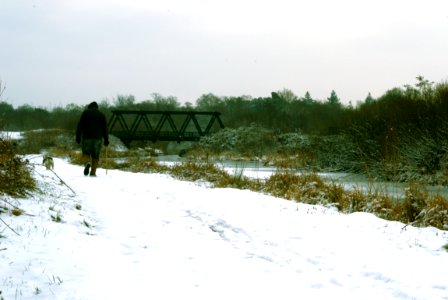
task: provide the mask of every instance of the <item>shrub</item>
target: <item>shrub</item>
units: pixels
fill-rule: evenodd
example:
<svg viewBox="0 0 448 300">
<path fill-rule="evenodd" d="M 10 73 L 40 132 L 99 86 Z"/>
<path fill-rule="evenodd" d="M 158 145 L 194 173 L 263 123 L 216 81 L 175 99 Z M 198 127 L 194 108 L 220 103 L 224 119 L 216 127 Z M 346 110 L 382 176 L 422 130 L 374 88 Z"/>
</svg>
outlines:
<svg viewBox="0 0 448 300">
<path fill-rule="evenodd" d="M 33 154 L 40 153 L 44 149 L 56 148 L 65 149 L 68 151 L 75 149 L 76 145 L 75 143 L 74 134 L 69 131 L 57 129 L 49 129 L 47 130 L 39 130 L 27 131 L 23 133 L 23 139 L 19 141 L 18 148 L 18 152 L 21 154 Z"/>
<path fill-rule="evenodd" d="M 124 168 L 129 170 L 133 172 L 167 172 L 168 169 L 169 168 L 156 162 L 153 158 L 149 157 L 149 158 L 145 157 L 133 156 L 134 157 L 129 157 L 126 161 L 122 163 L 117 165 L 118 168 Z"/>
<path fill-rule="evenodd" d="M 433 226 L 444 230 L 448 230 L 448 203 L 447 199 L 439 195 L 431 196 L 426 200 L 426 207 L 422 213 L 420 218 L 417 219 L 419 226 Z"/>
<path fill-rule="evenodd" d="M 16 155 L 13 140 L 8 140 L 0 139 L 0 193 L 4 193 L 13 196 L 24 196 L 27 192 L 36 188 L 36 184 L 34 179 L 31 175 L 30 167 L 28 161 L 23 159 Z"/>
<path fill-rule="evenodd" d="M 325 184 L 320 177 L 313 173 L 305 173 L 301 175 L 297 175 L 291 172 L 277 172 L 268 178 L 265 183 L 264 191 L 276 196 L 291 200 L 313 204 L 321 203 L 325 196 L 324 190 Z"/>
<path fill-rule="evenodd" d="M 205 179 L 212 183 L 216 183 L 224 178 L 231 177 L 228 173 L 218 168 L 214 164 L 208 163 L 199 163 L 188 162 L 181 164 L 176 164 L 170 168 L 169 173 L 173 175 L 178 178 L 186 180 L 191 180 L 195 181 L 201 179 Z"/>
<path fill-rule="evenodd" d="M 425 199 L 427 199 L 428 195 L 427 191 L 422 189 L 421 187 L 416 185 L 417 184 L 413 184 L 405 189 L 405 195 L 404 199 L 397 204 L 397 208 L 401 211 L 401 215 L 404 222 L 414 222 L 417 218 L 427 206 Z"/>
</svg>

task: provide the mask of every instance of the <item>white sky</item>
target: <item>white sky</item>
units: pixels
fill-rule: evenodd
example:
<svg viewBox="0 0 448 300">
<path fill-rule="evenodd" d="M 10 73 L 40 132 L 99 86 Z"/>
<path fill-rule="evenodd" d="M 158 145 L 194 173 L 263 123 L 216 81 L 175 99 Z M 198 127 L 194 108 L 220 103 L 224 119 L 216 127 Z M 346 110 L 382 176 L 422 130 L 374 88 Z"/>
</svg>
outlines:
<svg viewBox="0 0 448 300">
<path fill-rule="evenodd" d="M 343 102 L 364 100 L 369 91 L 375 97 L 381 96 L 388 89 L 414 83 L 417 74 L 436 82 L 448 80 L 448 0 L 370 0 L 366 1 L 352 0 L 208 0 L 0 0 L 0 78 L 7 88 L 2 98 L 15 106 L 26 104 L 49 107 L 74 103 L 83 104 L 93 100 L 112 99 L 119 94 L 133 94 L 138 101 L 148 99 L 153 92 L 167 96 L 176 96 L 180 102 L 194 102 L 203 94 L 211 92 L 219 96 L 269 96 L 271 92 L 287 88 L 301 98 L 308 90 L 313 98 L 326 99 L 334 89 Z"/>
</svg>

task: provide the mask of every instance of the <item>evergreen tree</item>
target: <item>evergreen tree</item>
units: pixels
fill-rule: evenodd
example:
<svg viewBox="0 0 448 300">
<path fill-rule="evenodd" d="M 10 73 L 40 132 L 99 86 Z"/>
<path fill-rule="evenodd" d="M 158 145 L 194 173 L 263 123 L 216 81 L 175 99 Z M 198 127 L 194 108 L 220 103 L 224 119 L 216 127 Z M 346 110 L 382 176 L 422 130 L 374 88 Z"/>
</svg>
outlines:
<svg viewBox="0 0 448 300">
<path fill-rule="evenodd" d="M 340 106 L 341 104 L 340 100 L 337 95 L 335 91 L 333 89 L 329 98 L 327 98 L 328 103 L 333 106 Z"/>
<path fill-rule="evenodd" d="M 312 104 L 314 100 L 313 99 L 308 91 L 304 94 L 306 95 L 301 99 L 305 104 Z"/>
<path fill-rule="evenodd" d="M 365 104 L 369 104 L 373 103 L 374 99 L 371 95 L 370 91 L 365 99 Z"/>
</svg>

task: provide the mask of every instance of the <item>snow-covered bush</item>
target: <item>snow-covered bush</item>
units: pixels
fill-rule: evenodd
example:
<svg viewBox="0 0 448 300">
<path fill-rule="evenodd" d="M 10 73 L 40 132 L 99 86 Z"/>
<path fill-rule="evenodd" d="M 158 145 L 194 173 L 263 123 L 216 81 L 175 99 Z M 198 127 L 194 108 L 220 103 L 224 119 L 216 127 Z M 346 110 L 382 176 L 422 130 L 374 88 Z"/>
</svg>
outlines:
<svg viewBox="0 0 448 300">
<path fill-rule="evenodd" d="M 279 151 L 283 152 L 292 153 L 296 152 L 297 150 L 312 151 L 312 144 L 310 140 L 309 135 L 305 135 L 299 132 L 295 133 L 287 133 L 279 135 L 278 139 L 279 145 Z"/>
<path fill-rule="evenodd" d="M 212 135 L 203 137 L 199 142 L 199 148 L 210 152 L 214 154 L 218 154 L 232 151 L 239 154 L 250 157 L 263 155 L 266 152 L 273 149 L 275 145 L 275 140 L 273 132 L 253 124 L 248 127 L 243 127 L 236 129 L 225 128 Z"/>
<path fill-rule="evenodd" d="M 355 146 L 349 136 L 341 134 L 337 135 L 319 136 L 313 136 L 311 139 L 311 146 L 317 157 L 316 164 L 319 169 L 332 170 L 355 171 L 360 170 L 362 162 L 356 159 L 358 154 Z"/>
<path fill-rule="evenodd" d="M 413 171 L 419 174 L 434 174 L 447 168 L 448 161 L 447 159 L 448 139 L 447 141 L 448 133 L 448 127 L 446 123 L 445 126 L 431 133 L 427 132 L 419 132 L 411 131 L 406 134 L 402 134 L 400 145 L 400 160 Z"/>
<path fill-rule="evenodd" d="M 353 143 L 349 137 L 345 135 L 331 135 L 327 136 L 315 135 L 306 135 L 299 133 L 286 133 L 288 134 L 283 134 L 278 137 L 278 152 L 294 156 L 300 161 L 301 167 L 312 167 L 317 169 L 336 170 L 354 170 L 359 169 L 359 161 L 355 159 L 356 155 L 356 149 Z"/>
</svg>

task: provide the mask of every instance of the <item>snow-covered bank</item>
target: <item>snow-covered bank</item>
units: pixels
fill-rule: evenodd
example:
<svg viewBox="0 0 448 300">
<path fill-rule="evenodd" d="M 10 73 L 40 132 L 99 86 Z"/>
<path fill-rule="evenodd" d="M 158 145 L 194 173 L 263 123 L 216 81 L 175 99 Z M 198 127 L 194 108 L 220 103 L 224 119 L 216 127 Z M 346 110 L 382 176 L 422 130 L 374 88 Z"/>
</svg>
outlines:
<svg viewBox="0 0 448 300">
<path fill-rule="evenodd" d="M 322 207 L 296 203 L 252 192 L 232 189 L 210 189 L 204 184 L 178 181 L 166 175 L 130 173 L 114 170 L 99 170 L 97 178 L 83 177 L 81 168 L 56 158 L 55 171 L 76 195 L 52 173 L 36 165 L 36 176 L 43 191 L 20 201 L 20 207 L 33 216 L 12 217 L 3 212 L 0 217 L 14 228 L 20 236 L 0 224 L 0 289 L 5 299 L 261 299 L 448 299 L 448 252 L 442 248 L 448 241 L 448 232 L 430 228 L 405 227 L 402 223 L 385 221 L 369 214 L 359 213 L 344 215 Z"/>
</svg>

